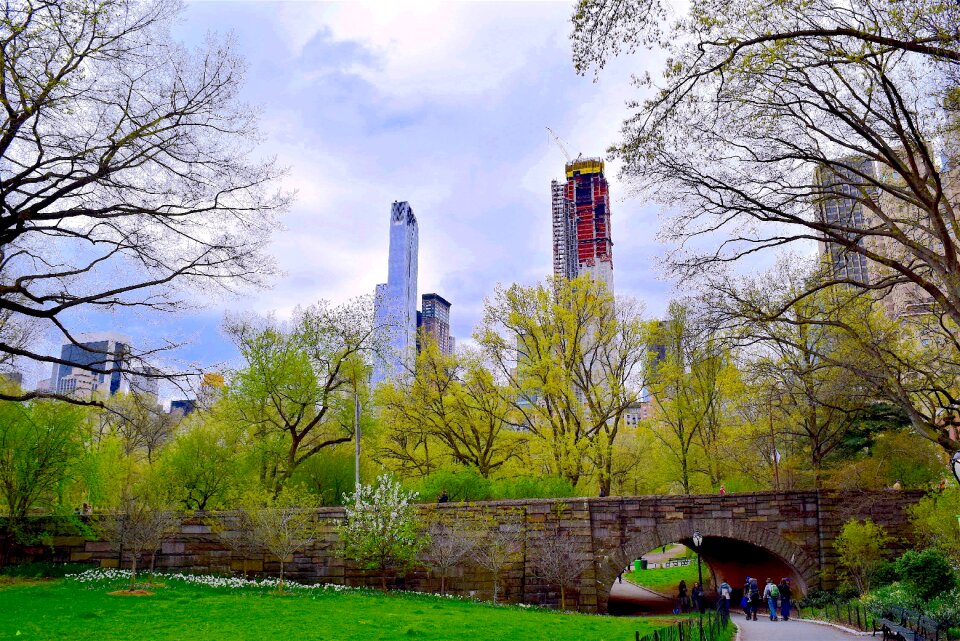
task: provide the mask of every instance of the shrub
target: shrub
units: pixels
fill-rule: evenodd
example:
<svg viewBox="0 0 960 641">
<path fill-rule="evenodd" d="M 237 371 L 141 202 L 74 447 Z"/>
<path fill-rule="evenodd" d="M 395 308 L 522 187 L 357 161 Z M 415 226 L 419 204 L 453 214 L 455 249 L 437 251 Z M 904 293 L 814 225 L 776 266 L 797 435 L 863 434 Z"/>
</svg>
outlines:
<svg viewBox="0 0 960 641">
<path fill-rule="evenodd" d="M 943 593 L 952 590 L 956 584 L 956 572 L 942 551 L 933 548 L 929 548 L 920 552 L 912 550 L 906 552 L 896 561 L 896 569 L 900 578 L 914 593 L 920 600 L 927 601 Z"/>
<path fill-rule="evenodd" d="M 844 526 L 835 543 L 835 548 L 839 555 L 840 564 L 846 577 L 850 579 L 862 595 L 869 591 L 871 575 L 883 559 L 884 550 L 890 539 L 883 527 L 878 525 L 869 519 L 862 521 L 851 519 Z"/>
<path fill-rule="evenodd" d="M 875 588 L 892 584 L 898 580 L 898 574 L 895 562 L 887 560 L 880 560 L 873 569 L 870 575 L 870 584 Z"/>
</svg>

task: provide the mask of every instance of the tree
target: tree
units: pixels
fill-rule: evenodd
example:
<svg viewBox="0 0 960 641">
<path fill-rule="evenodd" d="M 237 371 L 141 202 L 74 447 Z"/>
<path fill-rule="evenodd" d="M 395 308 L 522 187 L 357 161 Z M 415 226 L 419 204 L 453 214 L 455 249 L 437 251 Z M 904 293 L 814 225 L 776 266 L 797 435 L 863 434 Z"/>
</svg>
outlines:
<svg viewBox="0 0 960 641">
<path fill-rule="evenodd" d="M 895 564 L 897 574 L 922 601 L 928 601 L 943 593 L 948 592 L 957 584 L 958 576 L 957 572 L 943 552 L 935 548 L 930 548 L 921 551 L 913 550 L 908 550 L 898 558 Z"/>
<path fill-rule="evenodd" d="M 628 298 L 615 301 L 605 285 L 586 275 L 573 280 L 558 280 L 527 287 L 518 285 L 498 289 L 493 300 L 486 303 L 482 323 L 474 335 L 499 377 L 507 383 L 505 400 L 513 405 L 515 426 L 532 434 L 544 449 L 550 472 L 565 477 L 575 486 L 586 473 L 595 472 L 602 489 L 609 493 L 615 443 L 628 408 L 639 400 L 646 338 L 638 304 Z M 597 463 L 594 469 L 588 464 L 591 459 Z"/>
<path fill-rule="evenodd" d="M 721 341 L 714 331 L 694 316 L 685 304 L 674 302 L 669 305 L 668 319 L 654 326 L 650 342 L 663 348 L 662 358 L 658 353 L 650 352 L 650 390 L 656 412 L 650 428 L 654 436 L 674 460 L 678 468 L 680 487 L 685 494 L 691 493 L 693 481 L 692 475 L 702 462 L 708 466 L 703 470 L 713 485 L 719 484 L 719 462 L 716 449 L 725 420 L 724 413 L 735 373 Z"/>
<path fill-rule="evenodd" d="M 128 492 L 122 497 L 119 511 L 105 516 L 98 522 L 97 527 L 101 536 L 111 543 L 121 556 L 125 553 L 129 554 L 131 560 L 130 591 L 135 590 L 139 556 L 146 551 L 153 551 L 153 557 L 164 539 L 179 529 L 181 523 L 178 515 L 166 507 L 154 495 L 142 490 L 135 492 Z M 154 565 L 151 560 L 151 572 Z"/>
<path fill-rule="evenodd" d="M 284 324 L 269 318 L 228 318 L 225 322 L 225 330 L 239 349 L 246 365 L 234 374 L 228 392 L 228 401 L 238 421 L 249 429 L 262 446 L 261 479 L 277 493 L 299 466 L 325 448 L 351 441 L 354 436 L 354 426 L 341 420 L 344 405 L 354 408 L 354 361 L 367 359 L 377 350 L 378 340 L 373 320 L 372 301 L 368 298 L 359 298 L 337 307 L 323 301 L 309 307 L 297 309 L 290 323 Z"/>
<path fill-rule="evenodd" d="M 476 564 L 491 574 L 493 587 L 492 600 L 495 605 L 498 598 L 500 582 L 504 571 L 510 563 L 515 562 L 522 549 L 524 540 L 523 533 L 520 526 L 500 524 L 492 518 L 487 521 L 487 526 L 473 550 L 472 557 Z"/>
<path fill-rule="evenodd" d="M 243 283 L 259 284 L 273 271 L 272 262 L 261 250 L 288 198 L 275 190 L 279 172 L 272 163 L 252 162 L 249 157 L 257 137 L 256 112 L 237 100 L 244 67 L 227 40 L 211 37 L 206 46 L 190 52 L 173 40 L 168 31 L 180 10 L 175 1 L 94 0 L 24 2 L 7 2 L 0 23 L 2 99 L 0 198 L 0 313 L 6 327 L 22 326 L 21 320 L 59 333 L 67 342 L 78 345 L 66 317 L 78 310 L 108 310 L 124 307 L 156 311 L 178 310 L 186 304 L 178 284 L 192 297 L 199 288 L 233 289 Z M 53 358 L 21 342 L 2 340 L 0 353 L 102 373 L 114 355 L 105 353 L 91 363 L 77 357 Z M 150 350 L 130 354 L 117 368 L 128 374 L 142 374 Z M 57 395 L 52 392 L 3 392 L 1 398 L 23 399 Z M 98 402 L 62 396 L 73 403 Z"/>
<path fill-rule="evenodd" d="M 570 534 L 557 528 L 541 537 L 535 553 L 533 564 L 534 575 L 552 586 L 557 586 L 560 592 L 560 609 L 566 609 L 566 599 L 567 591 L 576 586 L 583 574 L 589 566 L 590 560 L 582 551 Z"/>
<path fill-rule="evenodd" d="M 243 508 L 231 514 L 222 514 L 207 521 L 212 529 L 222 542 L 241 557 L 241 570 L 244 580 L 248 577 L 248 563 L 254 556 L 263 552 L 264 548 L 248 512 Z"/>
<path fill-rule="evenodd" d="M 860 594 L 866 594 L 870 587 L 870 579 L 875 569 L 884 558 L 885 548 L 891 540 L 884 528 L 869 519 L 861 521 L 852 518 L 844 524 L 840 534 L 835 540 L 834 547 L 839 556 L 839 561 L 847 577 L 851 579 Z"/>
<path fill-rule="evenodd" d="M 419 551 L 429 542 L 417 530 L 415 507 L 410 503 L 417 496 L 403 490 L 399 484 L 383 474 L 374 486 L 360 485 L 346 504 L 346 519 L 338 528 L 341 546 L 345 557 L 356 562 L 359 568 L 379 572 L 382 591 L 387 592 L 387 573 L 391 571 L 401 573 L 414 565 Z"/>
<path fill-rule="evenodd" d="M 255 541 L 258 546 L 274 555 L 280 563 L 280 573 L 277 591 L 282 593 L 284 586 L 285 564 L 291 560 L 294 554 L 310 545 L 316 532 L 315 513 L 310 507 L 307 494 L 294 488 L 284 488 L 279 494 L 249 495 L 241 509 L 239 537 L 250 537 L 240 545 L 246 546 L 250 541 Z"/>
<path fill-rule="evenodd" d="M 886 398 L 906 409 L 915 430 L 951 453 L 960 447 L 947 422 L 957 414 L 956 363 L 960 362 L 960 267 L 957 223 L 960 42 L 956 4 L 919 1 L 857 0 L 840 6 L 829 0 L 790 0 L 773 5 L 756 0 L 734 3 L 718 0 L 696 3 L 682 19 L 666 23 L 662 1 L 627 3 L 610 0 L 581 0 L 574 16 L 574 58 L 581 73 L 623 49 L 660 44 L 668 53 L 659 88 L 648 78 L 641 83 L 653 91 L 624 125 L 624 138 L 614 150 L 631 182 L 676 213 L 661 233 L 685 247 L 670 258 L 675 274 L 685 279 L 745 257 L 820 240 L 826 243 L 832 264 L 825 278 L 799 294 L 806 297 L 832 285 L 843 285 L 871 298 L 911 298 L 926 315 L 903 322 L 920 325 L 953 375 L 939 378 L 932 361 L 929 368 L 903 372 L 903 362 L 882 343 L 866 341 L 861 351 L 884 368 L 878 384 Z M 858 322 L 835 325 L 856 339 L 864 329 Z M 940 163 L 936 147 L 942 139 L 947 162 Z"/>
<path fill-rule="evenodd" d="M 0 489 L 6 514 L 0 547 L 0 567 L 5 563 L 9 547 L 17 536 L 26 516 L 36 508 L 52 508 L 60 505 L 64 486 L 73 473 L 83 454 L 87 413 L 83 408 L 66 406 L 48 401 L 34 400 L 25 402 L 0 401 Z"/>
<path fill-rule="evenodd" d="M 960 519 L 955 518 L 960 514 L 960 488 L 950 486 L 941 493 L 936 493 L 926 496 L 909 509 L 912 525 L 919 539 L 928 545 L 934 546 L 949 556 L 955 565 L 960 565 Z"/>
<path fill-rule="evenodd" d="M 243 445 L 242 436 L 237 429 L 212 416 L 199 421 L 189 421 L 185 428 L 164 450 L 157 463 L 168 483 L 172 497 L 188 510 L 207 510 L 212 506 L 222 506 L 236 484 L 240 471 L 239 455 Z"/>
<path fill-rule="evenodd" d="M 462 565 L 471 554 L 474 548 L 475 542 L 471 533 L 458 526 L 454 518 L 443 513 L 437 513 L 427 529 L 427 538 L 430 542 L 424 549 L 421 557 L 425 564 L 439 573 L 441 582 L 440 589 L 441 594 L 446 594 L 446 580 L 451 570 Z"/>
<path fill-rule="evenodd" d="M 519 455 L 524 440 L 512 428 L 509 415 L 513 406 L 505 400 L 508 395 L 477 354 L 452 355 L 442 353 L 433 337 L 424 334 L 421 339 L 422 349 L 418 355 L 415 374 L 382 384 L 378 390 L 380 418 L 385 427 L 381 452 L 384 458 L 396 462 L 401 470 L 425 476 L 436 466 L 449 462 L 474 468 L 484 477 L 488 477 L 510 460 Z"/>
</svg>

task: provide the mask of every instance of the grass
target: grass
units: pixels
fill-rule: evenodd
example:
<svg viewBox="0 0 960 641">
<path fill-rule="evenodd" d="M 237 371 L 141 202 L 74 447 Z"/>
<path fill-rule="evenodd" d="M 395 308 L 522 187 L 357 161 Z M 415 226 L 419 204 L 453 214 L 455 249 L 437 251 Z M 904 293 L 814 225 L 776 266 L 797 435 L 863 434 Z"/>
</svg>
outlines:
<svg viewBox="0 0 960 641">
<path fill-rule="evenodd" d="M 624 573 L 623 578 L 627 581 L 673 598 L 677 596 L 677 589 L 681 580 L 686 581 L 689 595 L 694 583 L 698 581 L 698 571 L 695 556 L 693 562 L 686 566 L 650 569 Z M 704 564 L 702 568 L 703 572 L 704 583 L 709 585 L 710 575 L 709 568 Z"/>
<path fill-rule="evenodd" d="M 0 585 L 0 600 L 4 614 L 0 619 L 0 639 L 36 640 L 57 639 L 112 641 L 149 639 L 156 641 L 196 638 L 207 641 L 278 640 L 376 640 L 399 639 L 476 641 L 493 639 L 575 641 L 629 641 L 638 630 L 642 636 L 657 627 L 670 624 L 673 618 L 636 618 L 600 616 L 487 604 L 428 595 L 388 594 L 356 590 L 310 590 L 280 595 L 266 588 L 220 588 L 192 585 L 176 581 L 153 582 L 152 596 L 128 597 L 107 594 L 123 586 L 123 582 L 84 584 L 69 579 L 36 581 L 14 579 Z"/>
</svg>

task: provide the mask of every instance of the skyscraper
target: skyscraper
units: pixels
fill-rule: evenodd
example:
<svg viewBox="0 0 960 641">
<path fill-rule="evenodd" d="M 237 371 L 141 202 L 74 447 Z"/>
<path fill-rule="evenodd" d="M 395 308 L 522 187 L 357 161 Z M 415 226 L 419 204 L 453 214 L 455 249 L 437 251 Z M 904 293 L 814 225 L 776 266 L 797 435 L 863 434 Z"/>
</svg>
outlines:
<svg viewBox="0 0 960 641">
<path fill-rule="evenodd" d="M 568 162 L 565 167 L 566 182 L 552 181 L 553 264 L 555 277 L 571 279 L 588 272 L 595 280 L 603 282 L 612 294 L 614 285 L 613 278 L 612 245 L 608 185 L 604 175 L 604 162 L 598 158 L 587 158 Z"/>
<path fill-rule="evenodd" d="M 441 352 L 445 354 L 452 354 L 454 350 L 454 340 L 450 333 L 450 314 L 451 304 L 436 293 L 422 294 L 422 313 L 418 315 L 418 323 L 422 334 L 434 338 Z"/>
<path fill-rule="evenodd" d="M 416 352 L 417 310 L 418 232 L 417 220 L 408 202 L 395 201 L 391 206 L 388 272 L 387 283 L 377 285 L 375 299 L 375 318 L 377 325 L 389 333 L 388 339 L 389 353 L 375 363 L 372 381 L 375 385 L 383 380 L 414 368 Z"/>
<path fill-rule="evenodd" d="M 56 364 L 52 368 L 51 378 L 40 385 L 43 389 L 61 394 L 88 398 L 95 394 L 103 398 L 120 393 L 132 393 L 158 397 L 160 371 L 148 366 L 136 366 L 131 363 L 131 340 L 129 336 L 113 332 L 98 332 L 78 335 L 77 344 L 68 343 L 61 346 L 61 359 L 84 367 Z"/>
</svg>

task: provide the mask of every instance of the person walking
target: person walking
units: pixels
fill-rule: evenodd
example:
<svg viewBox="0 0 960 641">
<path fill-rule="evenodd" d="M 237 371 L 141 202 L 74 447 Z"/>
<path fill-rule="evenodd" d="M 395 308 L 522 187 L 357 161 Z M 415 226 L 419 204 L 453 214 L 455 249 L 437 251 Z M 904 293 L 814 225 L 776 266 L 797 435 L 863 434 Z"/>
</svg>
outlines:
<svg viewBox="0 0 960 641">
<path fill-rule="evenodd" d="M 694 611 L 702 614 L 704 612 L 703 601 L 703 589 L 699 582 L 695 582 L 691 592 L 692 603 Z"/>
<path fill-rule="evenodd" d="M 753 586 L 755 585 L 755 581 L 751 577 L 747 576 L 745 582 L 743 590 L 743 596 L 741 602 L 747 621 L 756 616 L 753 612 Z"/>
<path fill-rule="evenodd" d="M 790 578 L 783 578 L 778 586 L 779 588 L 781 608 L 781 616 L 784 621 L 788 621 L 790 616 L 791 608 L 791 599 L 792 595 L 790 583 L 791 583 Z"/>
<path fill-rule="evenodd" d="M 732 588 L 722 577 L 718 589 L 719 598 L 717 603 L 717 607 L 722 623 L 723 621 L 724 626 L 729 618 L 732 594 Z"/>
<path fill-rule="evenodd" d="M 748 583 L 749 604 L 750 612 L 750 618 L 755 621 L 757 620 L 757 616 L 761 600 L 761 595 L 758 583 L 758 579 L 750 577 Z"/>
<path fill-rule="evenodd" d="M 678 586 L 678 593 L 679 607 L 682 612 L 686 612 L 688 608 L 688 589 L 685 580 L 681 580 Z"/>
<path fill-rule="evenodd" d="M 779 588 L 773 583 L 771 578 L 767 578 L 763 594 L 763 597 L 768 603 L 770 620 L 773 621 L 778 621 L 777 612 L 777 603 L 779 596 Z"/>
</svg>

